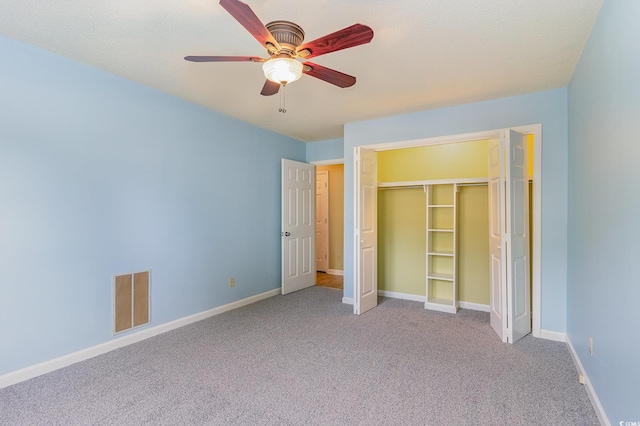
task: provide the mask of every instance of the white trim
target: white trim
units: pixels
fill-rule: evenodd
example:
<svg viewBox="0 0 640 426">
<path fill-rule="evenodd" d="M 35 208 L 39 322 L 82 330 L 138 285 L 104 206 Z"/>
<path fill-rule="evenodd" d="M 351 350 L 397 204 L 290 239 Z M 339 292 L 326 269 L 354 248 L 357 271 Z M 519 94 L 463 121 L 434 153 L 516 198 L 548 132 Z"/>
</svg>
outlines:
<svg viewBox="0 0 640 426">
<path fill-rule="evenodd" d="M 344 276 L 344 272 L 343 270 L 329 269 L 326 272 L 327 274 L 332 275 Z"/>
<path fill-rule="evenodd" d="M 378 295 L 381 296 L 405 300 L 415 301 L 424 303 L 426 301 L 426 297 L 421 295 L 417 295 L 397 292 L 388 291 L 382 290 L 378 290 Z"/>
<path fill-rule="evenodd" d="M 90 347 L 47 361 L 37 364 L 0 376 L 0 389 L 65 367 L 141 341 L 155 336 L 205 319 L 235 309 L 281 294 L 281 288 L 272 290 L 243 299 L 205 311 L 150 328 L 149 328 Z"/>
<path fill-rule="evenodd" d="M 539 337 L 541 333 L 541 266 L 542 246 L 541 242 L 542 228 L 541 224 L 542 182 L 542 124 L 514 128 L 521 133 L 533 133 L 534 137 L 534 160 L 533 193 L 533 208 L 531 209 L 533 224 L 532 247 L 532 261 L 531 274 L 532 296 L 532 333 L 535 337 Z"/>
<path fill-rule="evenodd" d="M 383 290 L 378 290 L 378 295 L 380 296 L 399 299 L 419 302 L 426 303 L 426 296 L 403 293 Z M 489 305 L 467 302 L 459 301 L 459 308 L 480 311 L 485 312 L 489 312 L 490 308 Z M 446 311 L 450 313 L 450 309 Z"/>
<path fill-rule="evenodd" d="M 350 303 L 344 300 L 350 300 L 353 307 L 353 313 L 358 316 L 360 309 L 359 302 L 359 293 L 358 282 L 359 278 L 358 261 L 360 255 L 359 251 L 360 243 L 360 232 L 358 227 L 359 201 L 359 192 L 360 172 L 359 167 L 360 151 L 360 147 L 354 147 L 353 150 L 353 194 L 353 229 L 354 233 L 353 246 L 353 274 L 354 278 L 352 283 L 353 289 L 353 298 L 349 298 L 343 297 L 343 303 Z M 377 290 L 377 276 L 375 284 Z"/>
<path fill-rule="evenodd" d="M 410 140 L 398 141 L 369 145 L 362 145 L 360 147 L 377 151 L 392 150 L 396 149 L 445 144 L 479 140 L 499 137 L 500 131 L 503 129 L 495 129 L 491 130 L 461 134 L 416 139 Z M 518 128 L 512 128 L 515 130 Z"/>
<path fill-rule="evenodd" d="M 315 161 L 311 161 L 308 163 L 317 166 L 333 165 L 344 164 L 344 158 L 341 158 L 337 159 L 323 160 Z"/>
<path fill-rule="evenodd" d="M 540 330 L 540 331 L 537 336 L 534 333 L 534 337 L 542 338 L 543 339 L 561 342 L 566 342 L 567 338 L 566 333 L 559 332 L 547 330 Z"/>
<path fill-rule="evenodd" d="M 354 298 L 344 297 L 343 296 L 342 301 L 343 304 L 354 305 Z"/>
<path fill-rule="evenodd" d="M 459 301 L 459 306 L 461 309 L 476 310 L 474 311 L 490 312 L 490 305 L 480 304 L 476 303 Z"/>
<path fill-rule="evenodd" d="M 570 338 L 567 335 L 566 340 L 566 344 L 568 348 L 575 366 L 578 371 L 578 374 L 583 376 L 583 383 L 594 410 L 601 424 L 607 426 L 611 425 L 595 391 L 587 375 L 574 347 L 571 342 Z"/>
</svg>

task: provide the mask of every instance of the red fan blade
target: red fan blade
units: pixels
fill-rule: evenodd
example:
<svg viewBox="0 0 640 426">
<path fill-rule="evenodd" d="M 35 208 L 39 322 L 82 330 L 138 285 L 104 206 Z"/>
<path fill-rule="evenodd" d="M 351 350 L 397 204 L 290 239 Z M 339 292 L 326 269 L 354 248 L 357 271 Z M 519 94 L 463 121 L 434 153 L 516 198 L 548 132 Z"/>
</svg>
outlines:
<svg viewBox="0 0 640 426">
<path fill-rule="evenodd" d="M 353 86 L 356 82 L 356 78 L 338 71 L 332 69 L 308 62 L 304 63 L 303 73 L 328 82 L 342 88 Z"/>
<path fill-rule="evenodd" d="M 261 95 L 266 96 L 270 96 L 278 93 L 280 86 L 280 84 L 267 79 L 265 83 L 261 92 Z"/>
<path fill-rule="evenodd" d="M 260 57 L 242 56 L 187 56 L 183 58 L 188 61 L 195 62 L 263 62 L 266 60 Z"/>
<path fill-rule="evenodd" d="M 366 25 L 356 24 L 351 26 L 317 39 L 301 45 L 296 50 L 299 56 L 303 58 L 310 58 L 340 50 L 368 43 L 372 40 L 374 34 L 372 29 Z M 311 52 L 306 55 L 306 51 Z"/>
<path fill-rule="evenodd" d="M 265 47 L 269 49 L 268 43 L 274 46 L 277 51 L 281 48 L 272 35 L 248 5 L 238 0 L 220 0 L 220 5 L 229 13 L 247 30 Z"/>
</svg>

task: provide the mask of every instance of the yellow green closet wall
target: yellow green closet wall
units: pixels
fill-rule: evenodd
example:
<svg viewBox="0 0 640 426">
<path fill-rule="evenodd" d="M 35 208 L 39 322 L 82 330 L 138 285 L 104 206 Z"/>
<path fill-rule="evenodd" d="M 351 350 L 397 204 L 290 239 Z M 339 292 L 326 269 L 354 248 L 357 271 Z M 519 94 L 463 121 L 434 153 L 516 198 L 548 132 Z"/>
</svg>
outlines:
<svg viewBox="0 0 640 426">
<path fill-rule="evenodd" d="M 387 291 L 424 296 L 426 276 L 426 247 L 425 196 L 422 188 L 412 189 L 383 189 L 378 191 L 378 289 Z M 393 182 L 467 178 L 486 178 L 488 174 L 488 140 L 430 146 L 378 152 L 378 182 Z M 490 301 L 489 286 L 488 197 L 487 186 L 460 186 L 458 202 L 458 301 L 488 305 Z M 529 175 L 533 177 L 533 136 L 530 134 L 528 146 Z"/>
<path fill-rule="evenodd" d="M 378 289 L 387 291 L 418 295 L 425 295 L 426 265 L 426 251 L 425 194 L 422 189 L 385 189 L 378 191 Z M 380 155 L 378 159 L 380 165 Z"/>
<path fill-rule="evenodd" d="M 378 152 L 378 182 L 389 182 L 427 180 L 488 177 L 488 140 L 476 141 L 383 151 Z"/>
<path fill-rule="evenodd" d="M 316 172 L 321 171 L 329 171 L 329 269 L 339 271 L 343 271 L 344 219 L 344 167 L 342 163 L 336 165 L 316 166 Z"/>
<path fill-rule="evenodd" d="M 378 289 L 387 291 L 424 296 L 426 276 L 426 248 L 425 195 L 422 188 L 412 189 L 383 189 L 378 191 Z M 488 149 L 488 140 L 476 141 L 378 152 L 378 177 L 380 182 L 390 182 L 487 177 Z M 487 186 L 482 186 L 460 187 L 458 202 L 458 298 L 461 301 L 489 305 L 489 262 Z"/>
</svg>

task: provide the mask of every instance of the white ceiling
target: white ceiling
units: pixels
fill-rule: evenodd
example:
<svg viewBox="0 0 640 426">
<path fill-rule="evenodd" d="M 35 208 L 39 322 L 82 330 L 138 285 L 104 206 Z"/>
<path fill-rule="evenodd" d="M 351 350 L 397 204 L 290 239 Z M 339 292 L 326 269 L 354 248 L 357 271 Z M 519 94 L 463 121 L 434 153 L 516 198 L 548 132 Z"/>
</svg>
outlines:
<svg viewBox="0 0 640 426">
<path fill-rule="evenodd" d="M 345 123 L 567 86 L 603 0 L 316 0 L 312 2 L 289 0 L 244 0 L 264 23 L 279 19 L 292 21 L 302 26 L 309 41 L 356 23 L 369 25 L 375 33 L 372 43 L 318 57 L 311 61 L 358 77 L 354 87 L 342 89 L 307 75 L 286 88 L 286 114 L 279 113 L 279 96 L 264 97 L 259 94 L 264 82 L 260 63 L 193 63 L 182 60 L 185 55 L 242 55 L 267 57 L 266 50 L 214 0 L 1 0 L 0 5 L 0 34 L 31 44 L 257 125 L 303 141 L 312 141 L 342 137 Z"/>
</svg>

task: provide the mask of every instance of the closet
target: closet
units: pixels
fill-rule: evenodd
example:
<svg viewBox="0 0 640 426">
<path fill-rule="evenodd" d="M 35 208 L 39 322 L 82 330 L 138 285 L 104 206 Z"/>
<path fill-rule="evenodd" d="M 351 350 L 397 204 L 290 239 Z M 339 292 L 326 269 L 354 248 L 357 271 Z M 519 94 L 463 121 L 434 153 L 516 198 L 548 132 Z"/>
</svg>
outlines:
<svg viewBox="0 0 640 426">
<path fill-rule="evenodd" d="M 454 313 L 461 307 L 488 311 L 489 298 L 487 178 L 464 178 L 447 180 L 400 182 L 382 182 L 378 184 L 379 194 L 379 246 L 379 286 L 383 295 L 425 302 L 425 309 Z M 464 201 L 461 218 L 459 202 L 461 193 Z M 462 254 L 463 264 L 458 265 Z M 460 224 L 465 233 L 460 233 Z M 463 288 L 459 289 L 462 277 Z"/>
<path fill-rule="evenodd" d="M 482 132 L 488 139 L 465 139 L 461 134 L 455 137 L 435 138 L 422 146 L 413 141 L 402 147 L 400 142 L 375 150 L 370 147 L 357 147 L 354 154 L 356 200 L 355 221 L 356 246 L 354 314 L 362 314 L 376 305 L 374 294 L 423 301 L 426 308 L 455 313 L 459 307 L 489 311 L 492 326 L 504 342 L 513 342 L 531 330 L 530 279 L 531 260 L 529 242 L 528 180 L 532 178 L 533 140 L 540 136 L 540 125 L 533 125 L 528 127 Z M 489 255 L 482 255 L 482 262 L 489 271 L 484 293 L 485 302 L 470 301 L 460 278 L 465 268 L 459 258 L 459 238 L 468 232 L 460 232 L 459 191 L 464 185 L 482 183 L 484 194 L 484 226 L 491 229 L 483 234 L 485 251 L 489 245 Z M 407 231 L 408 225 L 388 213 L 385 209 L 407 216 L 407 210 L 386 202 L 392 198 L 385 193 L 403 192 L 422 186 L 422 225 L 412 222 L 413 232 Z M 403 276 L 422 280 L 421 289 L 409 288 L 399 272 L 409 269 L 414 272 Z M 411 250 L 402 249 L 402 238 L 398 238 L 397 228 L 411 237 Z M 415 265 L 406 259 L 416 259 L 412 252 L 419 252 L 423 271 L 417 274 Z M 539 213 L 539 186 L 534 184 L 536 218 Z M 535 226 L 534 252 L 539 255 L 539 229 Z M 539 316 L 539 292 L 534 299 L 533 307 Z M 441 190 L 450 198 L 438 200 L 437 190 Z M 420 248 L 416 236 L 422 232 L 424 236 Z M 403 188 L 403 191 L 387 191 L 386 188 Z M 476 267 L 467 268 L 467 272 L 476 273 Z M 536 148 L 535 155 L 539 159 L 540 150 Z M 534 269 L 539 272 L 539 260 Z M 539 275 L 535 279 L 539 289 Z"/>
</svg>

